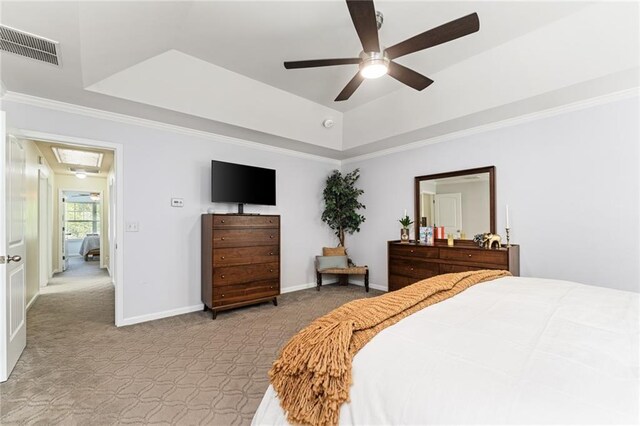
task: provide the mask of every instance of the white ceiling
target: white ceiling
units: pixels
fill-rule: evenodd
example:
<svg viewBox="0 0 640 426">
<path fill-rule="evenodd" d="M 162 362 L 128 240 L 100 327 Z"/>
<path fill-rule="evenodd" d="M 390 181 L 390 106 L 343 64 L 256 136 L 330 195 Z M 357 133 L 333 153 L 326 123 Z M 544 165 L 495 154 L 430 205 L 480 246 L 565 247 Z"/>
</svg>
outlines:
<svg viewBox="0 0 640 426">
<path fill-rule="evenodd" d="M 561 90 L 578 83 L 606 78 L 638 65 L 638 3 L 557 2 L 486 2 L 376 1 L 376 7 L 386 18 L 379 35 L 383 45 L 389 46 L 426 30 L 475 11 L 480 17 L 480 32 L 403 58 L 397 61 L 436 80 L 433 85 L 419 93 L 387 77 L 365 82 L 350 100 L 339 104 L 332 101 L 357 70 L 357 65 L 286 71 L 281 63 L 286 60 L 355 57 L 361 49 L 344 1 L 308 1 L 56 2 L 1 2 L 0 23 L 61 42 L 62 67 L 58 68 L 2 53 L 2 80 L 7 90 L 165 121 L 169 115 L 173 122 L 276 145 L 338 157 L 343 150 L 378 146 L 384 140 L 387 148 L 395 137 L 399 143 L 411 142 L 407 135 L 462 117 Z M 604 53 L 608 46 L 625 60 L 601 63 L 588 73 L 577 59 L 555 70 L 540 60 L 547 51 L 555 57 L 579 55 L 597 63 L 600 48 Z M 452 87 L 472 84 L 485 86 L 481 98 L 466 102 Z M 415 108 L 433 107 L 429 102 L 438 104 L 438 119 L 406 122 L 405 116 L 419 112 Z M 504 91 L 483 76 L 499 75 L 507 85 L 521 83 L 527 90 Z M 358 136 L 369 126 L 367 116 L 386 127 Z M 202 87 L 206 97 L 197 94 L 182 95 L 188 86 Z M 148 65 L 162 61 L 171 61 L 171 66 L 151 71 Z M 582 34 L 599 39 L 601 45 L 580 42 Z M 319 124 L 328 117 L 338 124 L 328 131 Z M 599 23 L 614 30 L 592 33 Z M 584 99 L 595 95 L 594 90 L 584 89 Z M 245 113 L 228 112 L 230 103 Z M 528 57 L 531 46 L 538 46 L 533 57 Z M 549 80 L 547 73 L 567 77 Z M 498 120 L 504 117 L 494 114 L 486 120 Z M 637 77 L 624 84 L 637 86 Z M 466 111 L 459 103 L 474 104 Z M 456 122 L 456 130 L 470 125 Z M 209 68 L 200 66 L 195 58 L 208 64 Z M 521 76 L 522 68 L 529 70 L 529 75 Z M 198 78 L 192 76 L 197 66 Z"/>
</svg>

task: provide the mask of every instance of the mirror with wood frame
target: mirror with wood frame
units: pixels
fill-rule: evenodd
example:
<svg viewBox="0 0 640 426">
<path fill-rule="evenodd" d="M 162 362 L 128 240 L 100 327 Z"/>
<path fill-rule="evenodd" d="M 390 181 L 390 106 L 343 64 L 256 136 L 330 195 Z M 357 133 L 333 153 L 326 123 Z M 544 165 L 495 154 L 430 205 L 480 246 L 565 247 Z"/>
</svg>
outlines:
<svg viewBox="0 0 640 426">
<path fill-rule="evenodd" d="M 452 234 L 457 240 L 473 240 L 474 235 L 487 232 L 496 233 L 495 214 L 495 166 L 477 168 L 415 177 L 415 218 L 414 222 L 416 241 L 420 235 L 420 227 L 433 226 L 445 226 L 445 235 Z"/>
</svg>

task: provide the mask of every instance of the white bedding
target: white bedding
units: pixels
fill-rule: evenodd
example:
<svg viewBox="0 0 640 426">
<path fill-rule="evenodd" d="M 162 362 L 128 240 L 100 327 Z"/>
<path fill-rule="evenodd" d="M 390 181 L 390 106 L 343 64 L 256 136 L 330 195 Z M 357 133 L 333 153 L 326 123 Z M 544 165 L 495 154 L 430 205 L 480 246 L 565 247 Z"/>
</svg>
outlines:
<svg viewBox="0 0 640 426">
<path fill-rule="evenodd" d="M 83 256 L 87 255 L 91 250 L 98 249 L 100 248 L 100 237 L 97 235 L 87 235 L 83 240 L 80 248 L 79 253 Z"/>
<path fill-rule="evenodd" d="M 353 358 L 353 384 L 350 391 L 351 401 L 341 406 L 340 424 L 369 425 L 469 424 L 640 424 L 639 366 L 639 294 L 553 280 L 509 277 L 477 285 L 452 298 L 418 312 L 381 332 Z M 270 385 L 253 419 L 253 425 L 288 424 L 274 390 Z"/>
</svg>

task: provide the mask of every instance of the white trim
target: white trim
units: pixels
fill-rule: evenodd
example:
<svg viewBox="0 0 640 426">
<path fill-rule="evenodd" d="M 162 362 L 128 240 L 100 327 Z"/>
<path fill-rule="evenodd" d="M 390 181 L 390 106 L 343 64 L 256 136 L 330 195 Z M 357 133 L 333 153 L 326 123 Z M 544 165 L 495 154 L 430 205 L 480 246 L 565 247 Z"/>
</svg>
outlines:
<svg viewBox="0 0 640 426">
<path fill-rule="evenodd" d="M 201 302 L 200 304 L 154 313 L 148 314 L 127 318 L 123 318 L 119 326 L 126 326 L 146 322 L 160 319 L 194 312 L 199 311 L 203 311 L 204 306 Z"/>
<path fill-rule="evenodd" d="M 316 287 L 316 283 L 315 282 L 313 283 L 307 283 L 293 286 L 289 286 L 285 288 L 281 288 L 281 292 L 279 293 L 284 294 L 299 291 L 308 289 Z"/>
<path fill-rule="evenodd" d="M 26 311 L 28 311 L 32 306 L 38 297 L 39 297 L 40 293 L 39 291 L 38 291 L 27 304 L 26 307 Z"/>
<path fill-rule="evenodd" d="M 114 168 L 116 187 L 116 230 L 115 241 L 110 242 L 113 246 L 118 248 L 115 252 L 116 277 L 112 277 L 115 289 L 115 325 L 119 326 L 123 325 L 124 318 L 123 314 L 124 304 L 123 276 L 124 254 L 124 184 L 123 180 L 124 176 L 124 149 L 123 145 L 119 143 L 66 136 L 22 129 L 16 132 L 21 136 L 28 139 L 37 139 L 52 142 L 61 142 L 66 144 L 97 147 L 109 149 L 114 151 Z"/>
<path fill-rule="evenodd" d="M 342 165 L 420 148 L 425 146 L 459 138 L 513 126 L 558 115 L 625 99 L 640 95 L 640 88 L 632 88 L 571 103 L 503 120 L 490 123 L 422 140 L 399 146 L 357 156 L 352 157 L 342 160 Z"/>
<path fill-rule="evenodd" d="M 374 284 L 370 283 L 369 286 L 371 289 L 380 290 L 378 291 L 388 292 L 388 288 L 387 286 L 383 286 L 378 284 Z"/>
<path fill-rule="evenodd" d="M 3 99 L 7 101 L 30 105 L 95 118 L 102 119 L 178 133 L 190 136 L 256 149 L 302 158 L 325 162 L 332 164 L 340 165 L 342 161 L 323 156 L 305 153 L 290 149 L 277 147 L 265 144 L 213 133 L 136 117 L 87 107 L 33 96 L 11 91 L 7 91 Z"/>
</svg>

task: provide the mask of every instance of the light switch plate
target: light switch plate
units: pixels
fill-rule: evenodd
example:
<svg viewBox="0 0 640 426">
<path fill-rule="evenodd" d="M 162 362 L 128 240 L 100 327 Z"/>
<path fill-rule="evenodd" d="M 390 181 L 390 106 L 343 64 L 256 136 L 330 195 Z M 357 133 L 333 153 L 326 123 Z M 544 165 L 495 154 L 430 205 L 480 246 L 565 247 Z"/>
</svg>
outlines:
<svg viewBox="0 0 640 426">
<path fill-rule="evenodd" d="M 126 225 L 126 232 L 138 232 L 139 230 L 139 223 L 137 222 L 127 222 Z"/>
<path fill-rule="evenodd" d="M 184 200 L 181 198 L 172 198 L 171 201 L 171 206 L 174 207 L 184 207 Z"/>
</svg>

